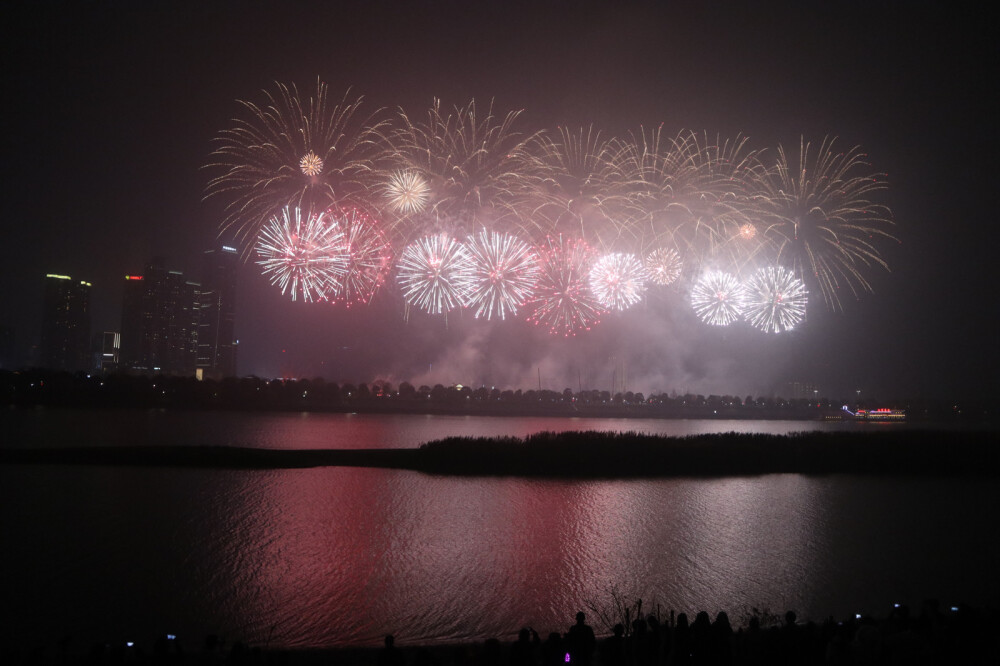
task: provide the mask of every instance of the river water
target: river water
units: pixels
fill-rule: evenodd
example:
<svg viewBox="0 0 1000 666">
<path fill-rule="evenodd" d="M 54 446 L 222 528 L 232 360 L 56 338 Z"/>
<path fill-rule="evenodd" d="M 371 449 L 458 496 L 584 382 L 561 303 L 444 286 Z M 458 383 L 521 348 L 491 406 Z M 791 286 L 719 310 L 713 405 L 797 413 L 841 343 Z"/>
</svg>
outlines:
<svg viewBox="0 0 1000 666">
<path fill-rule="evenodd" d="M 150 641 L 159 634 L 177 634 L 193 649 L 207 633 L 280 647 L 315 647 L 377 643 L 389 631 L 403 644 L 510 638 L 525 624 L 544 632 L 567 629 L 577 610 L 610 604 L 613 590 L 652 606 L 689 612 L 726 610 L 735 621 L 751 605 L 816 619 L 856 612 L 884 613 L 892 604 L 938 597 L 945 603 L 995 603 L 1000 593 L 997 483 L 986 479 L 774 475 L 704 480 L 563 481 L 449 478 L 406 471 L 346 468 L 256 471 L 38 466 L 0 466 L 0 587 L 4 592 L 0 640 L 35 643 L 73 634 L 77 643 L 100 639 Z M 858 426 L 804 422 L 619 420 L 472 417 L 13 410 L 0 414 L 4 446 L 208 444 L 282 448 L 410 447 L 447 435 L 522 435 L 543 430 L 631 430 L 679 435 L 723 431 L 785 432 Z"/>
</svg>

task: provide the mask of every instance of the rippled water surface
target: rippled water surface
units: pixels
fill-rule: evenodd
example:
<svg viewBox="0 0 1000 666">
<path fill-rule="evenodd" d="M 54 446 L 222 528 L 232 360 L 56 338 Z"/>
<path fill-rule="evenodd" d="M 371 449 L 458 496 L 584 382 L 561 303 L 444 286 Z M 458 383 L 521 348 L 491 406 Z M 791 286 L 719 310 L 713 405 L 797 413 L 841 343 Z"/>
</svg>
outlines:
<svg viewBox="0 0 1000 666">
<path fill-rule="evenodd" d="M 167 632 L 189 637 L 192 648 L 208 632 L 282 647 L 375 644 L 388 631 L 409 643 L 511 636 L 526 623 L 541 631 L 565 630 L 578 609 L 610 602 L 609 588 L 678 610 L 726 610 L 736 619 L 745 606 L 791 609 L 815 619 L 857 611 L 880 612 L 895 600 L 915 603 L 927 596 L 994 604 L 998 596 L 998 490 L 992 480 L 769 476 L 709 480 L 565 481 L 448 478 L 403 471 L 336 468 L 266 471 L 0 466 L 2 639 L 51 641 L 54 635 L 142 640 Z M 29 444 L 209 443 L 292 448 L 412 446 L 445 434 L 519 434 L 548 429 L 621 429 L 678 434 L 749 427 L 798 429 L 802 422 L 605 421 L 444 417 L 370 417 L 331 415 L 246 415 L 134 413 L 62 412 L 53 417 L 6 420 L 3 427 Z"/>
</svg>

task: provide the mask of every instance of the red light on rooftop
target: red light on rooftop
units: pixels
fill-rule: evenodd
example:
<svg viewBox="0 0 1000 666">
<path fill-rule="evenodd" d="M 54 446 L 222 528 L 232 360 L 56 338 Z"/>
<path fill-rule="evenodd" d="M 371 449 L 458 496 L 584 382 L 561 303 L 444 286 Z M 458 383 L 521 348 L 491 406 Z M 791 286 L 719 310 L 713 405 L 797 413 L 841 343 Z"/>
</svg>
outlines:
<svg viewBox="0 0 1000 666">
<path fill-rule="evenodd" d="M 125 275 L 125 279 L 128 280 L 143 280 L 143 276 L 139 275 Z"/>
</svg>

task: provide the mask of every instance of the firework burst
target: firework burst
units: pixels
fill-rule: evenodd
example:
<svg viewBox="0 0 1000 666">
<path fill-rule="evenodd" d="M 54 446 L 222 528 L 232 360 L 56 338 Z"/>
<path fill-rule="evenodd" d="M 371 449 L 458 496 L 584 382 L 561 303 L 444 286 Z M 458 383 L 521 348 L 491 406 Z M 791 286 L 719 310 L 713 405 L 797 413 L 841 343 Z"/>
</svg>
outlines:
<svg viewBox="0 0 1000 666">
<path fill-rule="evenodd" d="M 779 147 L 777 162 L 760 180 L 757 204 L 765 222 L 764 234 L 777 247 L 776 262 L 788 266 L 808 284 L 815 286 L 831 309 L 841 309 L 840 288 L 847 287 L 854 296 L 872 289 L 865 272 L 873 266 L 889 269 L 878 248 L 879 240 L 895 240 L 890 231 L 893 222 L 888 208 L 873 201 L 873 197 L 888 187 L 884 174 L 870 174 L 864 155 L 857 146 L 844 152 L 834 153 L 835 139 L 824 139 L 817 151 L 802 139 L 797 162 L 793 163 L 783 148 Z"/>
<path fill-rule="evenodd" d="M 326 215 L 306 215 L 299 208 L 285 207 L 279 214 L 272 217 L 259 233 L 255 249 L 264 276 L 270 279 L 272 284 L 280 287 L 282 294 L 289 293 L 293 301 L 300 297 L 307 302 L 325 299 L 340 289 L 348 266 L 348 259 L 343 246 L 343 233 L 336 221 Z"/>
<path fill-rule="evenodd" d="M 716 326 L 727 326 L 741 318 L 743 303 L 743 297 L 741 285 L 734 275 L 720 271 L 710 271 L 702 276 L 693 286 L 691 294 L 691 303 L 695 312 L 705 323 Z"/>
<path fill-rule="evenodd" d="M 647 255 L 645 261 L 645 269 L 651 283 L 663 286 L 672 284 L 681 276 L 682 262 L 679 254 L 674 249 L 661 247 L 654 250 Z"/>
<path fill-rule="evenodd" d="M 805 285 L 790 271 L 782 267 L 767 267 L 757 271 L 743 286 L 743 315 L 750 325 L 764 332 L 777 333 L 790 330 L 799 324 L 805 317 L 808 295 Z"/>
<path fill-rule="evenodd" d="M 473 266 L 467 249 L 463 244 L 444 234 L 439 234 L 420 239 L 405 247 L 397 264 L 397 279 L 407 303 L 431 314 L 442 314 L 465 305 L 465 296 L 470 289 L 473 275 Z"/>
<path fill-rule="evenodd" d="M 383 195 L 390 206 L 395 212 L 403 214 L 419 213 L 426 208 L 430 199 L 430 193 L 428 185 L 424 178 L 416 172 L 411 170 L 392 172 L 384 188 Z"/>
<path fill-rule="evenodd" d="M 320 175 L 322 173 L 324 164 L 323 160 L 313 152 L 310 151 L 301 158 L 299 163 L 300 169 L 304 175 L 312 177 Z"/>
<path fill-rule="evenodd" d="M 540 250 L 540 271 L 534 298 L 525 306 L 531 311 L 527 321 L 547 328 L 552 335 L 575 336 L 579 331 L 589 330 L 600 322 L 604 309 L 589 288 L 588 275 L 595 258 L 595 252 L 581 239 L 565 239 L 561 236 L 556 239 L 549 238 L 545 247 Z"/>
<path fill-rule="evenodd" d="M 591 290 L 602 306 L 609 310 L 626 310 L 640 300 L 645 289 L 646 273 L 641 261 L 632 254 L 613 253 L 600 257 L 593 266 L 589 274 L 589 278 Z"/>
<path fill-rule="evenodd" d="M 206 196 L 219 196 L 228 200 L 226 216 L 221 226 L 223 231 L 230 230 L 241 240 L 254 237 L 275 212 L 288 205 L 299 207 L 307 214 L 322 212 L 332 203 L 343 203 L 364 191 L 381 123 L 372 118 L 359 119 L 360 97 L 351 101 L 346 94 L 339 104 L 329 104 L 327 85 L 317 81 L 316 94 L 304 99 L 296 87 L 277 83 L 275 91 L 264 91 L 264 103 L 240 101 L 244 116 L 233 120 L 233 126 L 219 133 L 208 169 L 218 172 L 208 183 Z"/>
<path fill-rule="evenodd" d="M 341 250 L 347 259 L 344 275 L 339 288 L 328 297 L 334 303 L 343 303 L 348 307 L 357 303 L 368 304 L 384 283 L 387 274 L 391 267 L 391 249 L 387 240 L 375 221 L 364 213 L 356 209 L 341 211 L 333 208 L 326 213 L 342 230 Z"/>
<path fill-rule="evenodd" d="M 473 266 L 473 276 L 466 300 L 469 306 L 475 309 L 475 318 L 505 319 L 507 315 L 515 315 L 524 302 L 530 298 L 534 290 L 538 272 L 538 257 L 530 245 L 512 235 L 493 232 L 482 232 L 469 240 L 468 247 Z"/>
</svg>

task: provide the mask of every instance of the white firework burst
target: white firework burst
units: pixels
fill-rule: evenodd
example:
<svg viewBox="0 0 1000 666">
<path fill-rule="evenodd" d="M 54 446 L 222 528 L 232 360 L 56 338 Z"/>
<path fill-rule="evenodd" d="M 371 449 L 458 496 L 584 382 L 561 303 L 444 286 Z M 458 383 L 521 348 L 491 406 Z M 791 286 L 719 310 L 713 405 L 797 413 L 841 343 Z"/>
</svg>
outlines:
<svg viewBox="0 0 1000 666">
<path fill-rule="evenodd" d="M 738 320 L 742 316 L 743 299 L 742 288 L 737 278 L 730 274 L 720 271 L 712 271 L 705 274 L 695 283 L 691 293 L 691 304 L 697 315 L 707 324 L 718 326 L 726 326 Z"/>
<path fill-rule="evenodd" d="M 403 292 L 404 299 L 411 305 L 432 314 L 442 314 L 465 305 L 465 296 L 470 289 L 473 272 L 472 263 L 467 249 L 464 244 L 444 234 L 440 234 L 419 239 L 404 248 L 397 265 L 397 280 Z"/>
<path fill-rule="evenodd" d="M 263 226 L 258 236 L 255 248 L 263 275 L 271 280 L 272 284 L 280 287 L 283 294 L 290 293 L 293 302 L 301 296 L 304 301 L 323 300 L 339 290 L 347 270 L 348 260 L 343 243 L 343 233 L 339 225 L 328 215 L 306 215 L 297 207 L 286 207 Z"/>
<path fill-rule="evenodd" d="M 679 254 L 673 248 L 658 248 L 647 255 L 645 261 L 645 268 L 650 282 L 663 286 L 669 285 L 675 282 L 680 276 L 683 264 Z"/>
<path fill-rule="evenodd" d="M 626 310 L 640 300 L 645 289 L 646 272 L 641 262 L 635 255 L 622 253 L 612 253 L 599 258 L 589 273 L 590 287 L 598 301 L 609 310 Z"/>
<path fill-rule="evenodd" d="M 743 286 L 744 300 L 743 314 L 750 325 L 764 332 L 775 333 L 791 330 L 804 320 L 808 298 L 808 293 L 803 282 L 789 270 L 779 266 L 759 269 Z"/>
<path fill-rule="evenodd" d="M 475 307 L 475 318 L 504 319 L 508 314 L 513 315 L 533 294 L 539 270 L 538 256 L 528 244 L 512 235 L 485 231 L 470 239 L 468 248 L 473 265 L 472 281 L 466 300 L 470 307 Z"/>
</svg>

